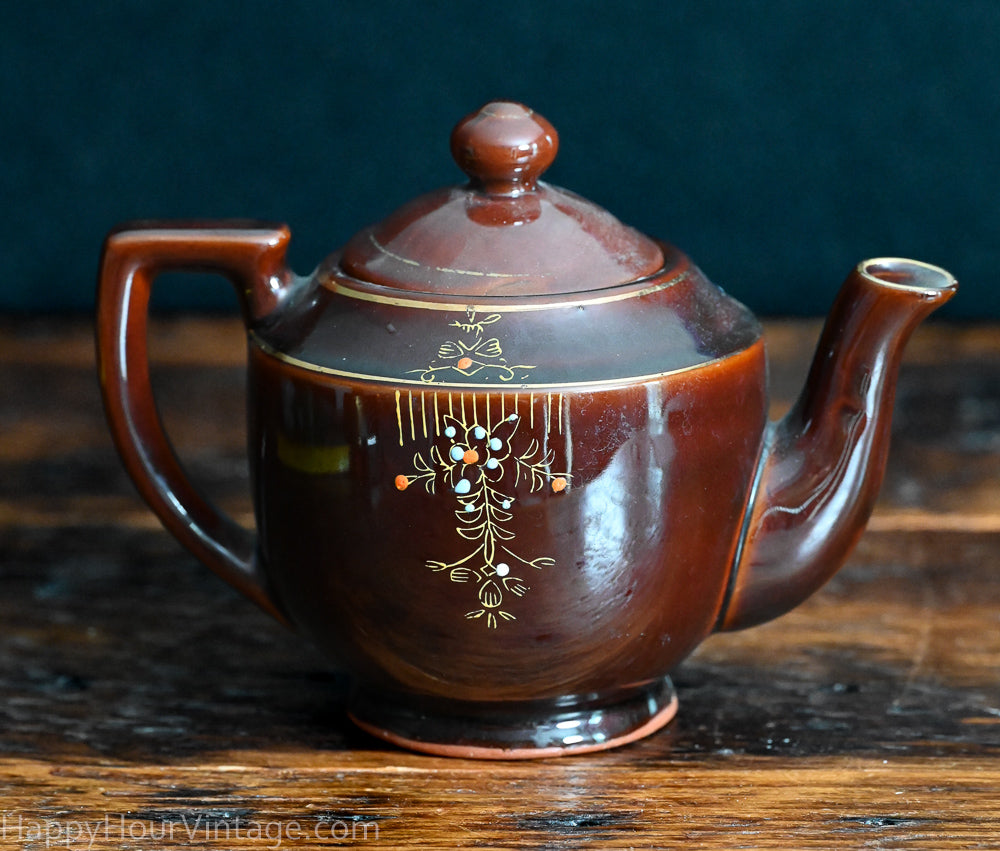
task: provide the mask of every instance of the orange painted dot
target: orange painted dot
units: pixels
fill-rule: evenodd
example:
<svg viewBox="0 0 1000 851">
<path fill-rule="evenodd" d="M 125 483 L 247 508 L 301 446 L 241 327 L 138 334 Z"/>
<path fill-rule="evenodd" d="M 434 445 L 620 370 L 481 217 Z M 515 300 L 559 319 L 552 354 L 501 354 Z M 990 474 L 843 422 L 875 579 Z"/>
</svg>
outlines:
<svg viewBox="0 0 1000 851">
<path fill-rule="evenodd" d="M 409 482 L 408 478 L 404 475 L 398 475 L 395 479 L 395 485 L 398 490 L 403 491 L 409 486 Z"/>
<path fill-rule="evenodd" d="M 463 370 L 467 369 L 472 366 L 473 362 L 471 358 L 467 357 L 462 357 L 457 363 L 457 367 Z"/>
<path fill-rule="evenodd" d="M 552 490 L 557 493 L 561 492 L 565 490 L 567 486 L 567 482 L 566 478 L 562 477 L 557 477 L 552 480 L 551 485 Z"/>
<path fill-rule="evenodd" d="M 479 453 L 474 449 L 468 449 L 463 455 L 463 462 L 467 465 L 471 465 L 477 463 L 479 459 Z"/>
</svg>

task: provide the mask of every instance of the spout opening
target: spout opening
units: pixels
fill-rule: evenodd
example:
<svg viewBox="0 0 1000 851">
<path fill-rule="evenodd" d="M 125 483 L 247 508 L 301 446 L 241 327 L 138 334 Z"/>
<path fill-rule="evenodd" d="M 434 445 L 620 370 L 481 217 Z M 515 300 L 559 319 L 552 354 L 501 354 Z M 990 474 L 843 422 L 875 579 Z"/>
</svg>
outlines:
<svg viewBox="0 0 1000 851">
<path fill-rule="evenodd" d="M 950 293 L 956 289 L 957 281 L 951 274 L 942 268 L 918 261 L 901 258 L 885 257 L 865 260 L 858 267 L 860 274 L 869 280 L 885 286 L 926 293 Z"/>
</svg>

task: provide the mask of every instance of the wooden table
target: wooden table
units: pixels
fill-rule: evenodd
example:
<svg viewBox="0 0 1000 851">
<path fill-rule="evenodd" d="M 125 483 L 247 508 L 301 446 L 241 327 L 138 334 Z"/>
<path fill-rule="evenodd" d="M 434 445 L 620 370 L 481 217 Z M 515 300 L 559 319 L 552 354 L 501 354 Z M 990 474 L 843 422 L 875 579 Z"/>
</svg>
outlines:
<svg viewBox="0 0 1000 851">
<path fill-rule="evenodd" d="M 1000 327 L 925 325 L 910 346 L 899 390 L 890 467 L 876 515 L 847 567 L 822 592 L 790 615 L 755 630 L 713 637 L 675 673 L 682 709 L 672 725 L 645 741 L 605 754 L 530 762 L 481 763 L 413 755 L 388 747 L 353 728 L 344 715 L 345 680 L 303 643 L 238 596 L 180 549 L 136 497 L 110 445 L 99 406 L 89 325 L 84 320 L 0 320 L 0 848 L 290 848 L 338 846 L 448 848 L 1000 848 Z M 244 450 L 241 329 L 232 319 L 160 319 L 155 326 L 155 374 L 167 424 L 192 473 L 227 510 L 250 521 Z M 819 326 L 807 323 L 768 323 L 777 413 L 797 390 Z"/>
</svg>

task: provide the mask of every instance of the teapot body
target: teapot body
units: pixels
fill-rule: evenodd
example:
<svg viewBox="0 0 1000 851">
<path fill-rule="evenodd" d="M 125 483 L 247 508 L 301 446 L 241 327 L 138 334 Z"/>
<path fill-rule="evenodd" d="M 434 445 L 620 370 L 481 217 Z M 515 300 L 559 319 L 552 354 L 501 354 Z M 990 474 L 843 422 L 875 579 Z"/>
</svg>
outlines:
<svg viewBox="0 0 1000 851">
<path fill-rule="evenodd" d="M 656 684 L 713 629 L 721 612 L 762 440 L 767 410 L 765 356 L 757 322 L 681 258 L 667 271 L 637 285 L 577 296 L 478 303 L 385 291 L 322 269 L 275 326 L 250 335 L 250 442 L 261 563 L 275 599 L 292 624 L 352 672 L 369 704 L 384 706 L 391 694 L 444 702 L 460 716 L 462 703 L 572 702 L 568 696 L 604 696 Z"/>
</svg>

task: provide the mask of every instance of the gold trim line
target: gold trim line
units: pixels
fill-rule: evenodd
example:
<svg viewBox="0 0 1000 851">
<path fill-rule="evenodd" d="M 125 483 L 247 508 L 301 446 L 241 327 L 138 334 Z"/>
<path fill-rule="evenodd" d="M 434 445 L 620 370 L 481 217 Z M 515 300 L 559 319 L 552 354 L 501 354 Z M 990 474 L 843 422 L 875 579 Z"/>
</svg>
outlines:
<svg viewBox="0 0 1000 851">
<path fill-rule="evenodd" d="M 565 300 L 548 301 L 546 296 L 525 296 L 526 301 L 517 302 L 514 296 L 469 296 L 469 300 L 462 300 L 460 296 L 451 301 L 426 300 L 410 296 L 391 296 L 354 288 L 338 282 L 338 276 L 332 276 L 320 282 L 322 286 L 339 295 L 358 300 L 393 306 L 440 311 L 459 311 L 471 308 L 477 311 L 489 311 L 507 313 L 527 312 L 611 303 L 649 295 L 679 284 L 692 274 L 692 269 L 688 267 L 678 274 L 666 280 L 622 292 L 620 290 L 637 284 L 624 284 L 596 291 L 590 296 L 584 293 L 553 294 L 551 298 L 558 299 L 565 295 Z"/>
</svg>

